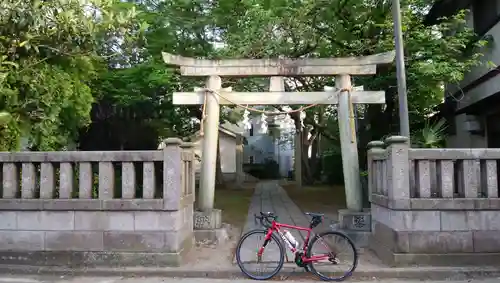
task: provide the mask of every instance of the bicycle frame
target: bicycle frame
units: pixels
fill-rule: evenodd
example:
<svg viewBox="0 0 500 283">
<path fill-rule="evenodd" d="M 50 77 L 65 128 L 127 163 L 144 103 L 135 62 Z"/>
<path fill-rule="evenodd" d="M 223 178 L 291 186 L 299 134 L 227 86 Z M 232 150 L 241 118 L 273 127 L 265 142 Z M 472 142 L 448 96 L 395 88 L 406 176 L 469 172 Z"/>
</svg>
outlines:
<svg viewBox="0 0 500 283">
<path fill-rule="evenodd" d="M 305 263 L 327 259 L 330 257 L 327 255 L 317 256 L 313 256 L 309 258 L 306 255 L 306 253 L 308 246 L 311 234 L 313 231 L 313 229 L 304 227 L 291 225 L 287 224 L 279 223 L 273 220 L 272 222 L 272 226 L 269 228 L 265 238 L 265 241 L 263 246 L 259 248 L 258 256 L 262 256 L 265 247 L 270 240 L 272 233 L 277 232 L 283 240 L 283 241 L 287 242 L 288 241 L 284 235 L 280 228 L 285 228 L 297 230 L 302 231 L 307 231 L 307 236 L 303 244 L 303 249 L 304 253 L 302 256 L 302 261 Z M 291 248 L 287 246 L 294 254 L 299 250 L 296 248 Z"/>
</svg>

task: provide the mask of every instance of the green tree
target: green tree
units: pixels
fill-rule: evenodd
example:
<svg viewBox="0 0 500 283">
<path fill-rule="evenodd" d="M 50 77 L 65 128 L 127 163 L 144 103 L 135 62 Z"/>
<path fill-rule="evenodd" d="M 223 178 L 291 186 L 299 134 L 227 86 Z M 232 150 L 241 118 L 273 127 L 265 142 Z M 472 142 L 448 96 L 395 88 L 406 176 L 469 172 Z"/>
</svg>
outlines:
<svg viewBox="0 0 500 283">
<path fill-rule="evenodd" d="M 361 56 L 394 50 L 393 29 L 390 1 L 354 0 L 327 1 L 323 0 L 254 0 L 238 1 L 222 0 L 215 3 L 212 12 L 214 19 L 214 29 L 217 29 L 225 48 L 220 54 L 221 57 L 245 58 L 286 57 L 330 57 Z M 423 19 L 432 1 L 420 0 L 408 0 L 402 2 L 403 12 L 402 16 L 407 73 L 408 95 L 411 126 L 420 125 L 433 110 L 433 107 L 443 100 L 443 83 L 458 82 L 469 69 L 478 63 L 480 55 L 467 46 L 482 46 L 484 41 L 476 41 L 472 31 L 464 26 L 464 12 L 449 18 L 434 26 L 423 26 Z M 368 142 L 386 135 L 398 132 L 399 127 L 397 103 L 397 84 L 394 64 L 379 67 L 375 76 L 363 77 L 355 77 L 353 81 L 354 85 L 362 85 L 368 90 L 384 90 L 386 94 L 386 105 L 364 105 L 358 107 L 360 137 L 358 141 L 360 148 L 360 159 L 364 161 L 364 148 Z M 304 149 L 314 143 L 319 135 L 329 138 L 338 148 L 338 133 L 330 131 L 332 123 L 336 123 L 335 108 L 322 106 L 307 110 L 304 132 L 310 133 L 313 138 L 303 139 Z M 296 85 L 296 89 L 310 91 L 321 90 L 325 84 L 333 85 L 332 78 L 316 78 L 308 80 L 293 78 L 301 83 Z M 307 169 L 313 167 L 318 161 L 305 159 L 306 176 L 305 180 L 312 181 L 313 170 Z M 299 120 L 295 114 L 294 119 Z"/>
<path fill-rule="evenodd" d="M 3 117 L 7 117 L 0 126 L 0 150 L 19 150 L 21 136 L 28 139 L 33 150 L 52 150 L 64 148 L 68 143 L 76 138 L 79 128 L 90 122 L 90 111 L 93 98 L 89 83 L 94 77 L 102 59 L 100 51 L 104 46 L 119 46 L 119 43 L 127 40 L 126 32 L 136 14 L 134 7 L 124 10 L 119 1 L 109 0 L 92 0 L 84 2 L 76 0 L 32 1 L 19 1 L 8 0 L 0 2 L 0 107 Z"/>
</svg>

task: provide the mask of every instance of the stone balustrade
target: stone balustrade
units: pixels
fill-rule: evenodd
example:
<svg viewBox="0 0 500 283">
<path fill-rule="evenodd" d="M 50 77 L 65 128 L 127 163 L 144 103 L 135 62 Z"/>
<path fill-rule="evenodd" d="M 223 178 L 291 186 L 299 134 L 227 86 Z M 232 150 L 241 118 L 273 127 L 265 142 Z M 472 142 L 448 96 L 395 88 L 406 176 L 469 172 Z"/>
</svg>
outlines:
<svg viewBox="0 0 500 283">
<path fill-rule="evenodd" d="M 500 198 L 498 198 L 498 171 L 497 163 L 500 158 L 500 149 L 431 149 L 409 148 L 406 137 L 392 137 L 383 142 L 370 142 L 368 157 L 369 185 L 372 217 L 372 234 L 370 246 L 384 261 L 395 265 L 428 263 L 433 265 L 462 264 L 480 264 L 500 262 Z"/>
<path fill-rule="evenodd" d="M 0 259 L 5 263 L 18 264 L 51 265 L 179 265 L 183 254 L 193 245 L 194 159 L 192 145 L 183 143 L 178 139 L 167 139 L 162 150 L 147 151 L 43 152 L 0 152 L 0 159 L 2 188 L 0 192 Z"/>
</svg>

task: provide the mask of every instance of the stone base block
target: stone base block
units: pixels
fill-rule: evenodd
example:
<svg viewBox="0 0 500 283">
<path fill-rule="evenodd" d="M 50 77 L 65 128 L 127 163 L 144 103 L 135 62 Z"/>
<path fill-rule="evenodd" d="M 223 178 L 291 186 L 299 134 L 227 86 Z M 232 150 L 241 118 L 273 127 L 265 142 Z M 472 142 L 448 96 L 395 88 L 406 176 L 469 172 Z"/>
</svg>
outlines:
<svg viewBox="0 0 500 283">
<path fill-rule="evenodd" d="M 369 231 L 360 231 L 356 230 L 342 229 L 340 223 L 335 223 L 329 226 L 335 231 L 339 231 L 344 233 L 353 241 L 355 245 L 358 250 L 361 249 L 367 248 L 369 245 L 369 241 L 371 237 L 371 232 Z"/>
<path fill-rule="evenodd" d="M 441 266 L 460 265 L 485 265 L 489 264 L 500 265 L 500 241 L 498 235 L 498 231 L 401 231 L 395 230 L 384 224 L 374 220 L 373 223 L 372 235 L 369 242 L 369 247 L 384 263 L 394 266 L 403 266 L 416 264 L 423 265 Z"/>
<path fill-rule="evenodd" d="M 371 216 L 370 209 L 365 209 L 364 211 L 360 212 L 348 210 L 339 210 L 339 219 L 340 229 L 343 229 L 351 231 L 364 231 L 368 232 L 371 231 Z"/>
<path fill-rule="evenodd" d="M 165 267 L 177 267 L 181 265 L 184 252 L 180 253 L 157 253 L 123 252 L 99 252 L 67 251 L 48 251 L 22 252 L 0 251 L 0 260 L 2 264 L 14 265 L 49 266 L 70 267 L 68 268 L 81 267 L 146 267 L 144 266 L 152 267 L 156 266 Z"/>
<path fill-rule="evenodd" d="M 223 243 L 224 243 L 229 239 L 229 235 L 227 230 L 225 229 L 227 228 L 219 228 L 221 229 L 199 230 L 194 230 L 195 241 L 198 243 L 207 244 L 213 244 L 217 245 Z"/>
<path fill-rule="evenodd" d="M 204 230 L 219 229 L 222 227 L 221 216 L 221 210 L 217 209 L 213 209 L 209 211 L 194 211 L 193 217 L 194 225 L 194 230 Z"/>
<path fill-rule="evenodd" d="M 383 263 L 393 267 L 416 266 L 414 265 L 423 266 L 440 266 L 445 267 L 468 266 L 500 266 L 500 253 L 464 253 L 450 254 L 436 253 L 432 254 L 418 253 L 399 253 L 393 252 L 390 248 L 372 238 L 369 241 L 369 248 Z"/>
</svg>

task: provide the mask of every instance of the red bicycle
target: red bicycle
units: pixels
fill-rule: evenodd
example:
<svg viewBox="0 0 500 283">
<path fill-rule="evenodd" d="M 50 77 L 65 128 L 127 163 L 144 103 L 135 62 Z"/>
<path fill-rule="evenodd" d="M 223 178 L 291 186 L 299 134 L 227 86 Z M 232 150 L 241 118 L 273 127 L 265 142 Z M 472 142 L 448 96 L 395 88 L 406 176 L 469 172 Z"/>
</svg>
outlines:
<svg viewBox="0 0 500 283">
<path fill-rule="evenodd" d="M 314 213 L 304 213 L 311 217 L 309 228 L 285 224 L 276 222 L 278 217 L 271 212 L 265 213 L 260 212 L 260 216 L 255 215 L 255 221 L 259 220 L 261 225 L 268 229 L 258 229 L 252 230 L 243 235 L 238 243 L 236 251 L 236 257 L 237 263 L 243 273 L 250 278 L 256 280 L 266 280 L 272 278 L 280 271 L 284 264 L 286 252 L 282 242 L 284 242 L 295 256 L 294 262 L 298 266 L 304 268 L 307 272 L 311 272 L 315 274 L 325 281 L 342 281 L 351 276 L 357 266 L 358 258 L 357 250 L 352 240 L 346 235 L 338 231 L 327 231 L 318 234 L 309 242 L 313 229 L 323 222 L 324 214 Z M 353 257 L 347 270 L 340 273 L 327 270 L 318 264 L 325 262 L 328 267 L 341 267 L 345 265 L 340 261 L 345 257 L 340 257 L 338 249 L 339 244 L 338 240 L 345 242 Z M 288 230 L 282 228 L 292 229 L 302 231 L 307 231 L 307 236 L 304 241 L 302 249 L 299 248 L 299 244 Z M 251 272 L 244 264 L 241 257 L 248 255 L 257 258 L 247 263 L 260 265 L 255 272 Z M 277 257 L 277 265 L 267 273 L 263 272 L 263 263 L 267 264 L 272 256 Z M 326 250 L 319 254 L 313 253 L 313 248 L 318 247 Z M 246 248 L 242 246 L 247 243 L 254 244 L 253 248 Z M 252 240 L 251 236 L 260 236 L 260 239 Z M 276 244 L 276 247 L 271 247 L 272 244 Z M 333 237 L 334 241 L 328 238 Z"/>
</svg>

